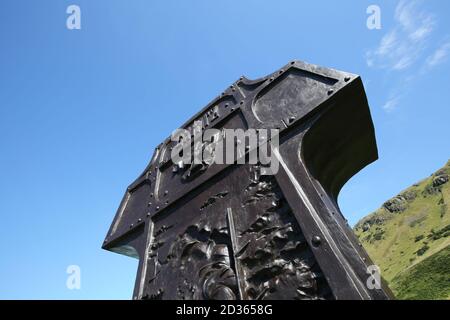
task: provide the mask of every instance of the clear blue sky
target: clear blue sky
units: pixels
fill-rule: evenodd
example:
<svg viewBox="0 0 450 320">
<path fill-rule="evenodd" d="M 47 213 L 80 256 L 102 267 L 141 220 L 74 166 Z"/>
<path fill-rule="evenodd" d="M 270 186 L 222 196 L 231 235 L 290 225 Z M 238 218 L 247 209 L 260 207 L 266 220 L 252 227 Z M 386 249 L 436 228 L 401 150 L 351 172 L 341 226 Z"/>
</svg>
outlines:
<svg viewBox="0 0 450 320">
<path fill-rule="evenodd" d="M 409 5 L 396 1 L 257 1 L 198 1 L 88 0 L 33 1 L 1 0 L 0 5 L 0 180 L 1 217 L 0 298 L 46 298 L 75 299 L 108 298 L 127 299 L 131 297 L 138 260 L 103 251 L 100 247 L 127 185 L 135 179 L 148 162 L 157 144 L 241 75 L 254 78 L 273 72 L 290 60 L 295 59 L 360 74 L 365 84 L 376 129 L 380 159 L 362 171 L 343 188 L 339 201 L 342 210 L 352 224 L 404 188 L 435 171 L 450 158 L 449 109 L 450 41 L 450 1 L 408 1 Z M 376 3 L 381 9 L 382 29 L 370 31 L 366 26 L 366 7 Z M 67 290 L 66 285 L 66 267 L 73 264 L 81 267 L 81 290 Z M 81 30 L 68 30 L 66 9 L 72 3 L 81 7 Z"/>
</svg>

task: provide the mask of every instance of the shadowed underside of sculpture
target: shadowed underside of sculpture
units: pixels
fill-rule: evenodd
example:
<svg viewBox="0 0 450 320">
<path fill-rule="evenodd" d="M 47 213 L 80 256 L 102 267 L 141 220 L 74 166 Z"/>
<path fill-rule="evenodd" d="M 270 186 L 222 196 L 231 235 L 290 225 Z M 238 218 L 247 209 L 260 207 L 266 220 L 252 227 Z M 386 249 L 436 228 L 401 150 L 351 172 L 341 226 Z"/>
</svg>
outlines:
<svg viewBox="0 0 450 320">
<path fill-rule="evenodd" d="M 378 159 L 373 125 L 361 79 L 355 75 L 294 61 L 269 76 L 256 80 L 249 80 L 242 77 L 185 124 L 182 128 L 192 129 L 194 121 L 201 120 L 205 127 L 219 129 L 279 129 L 279 145 L 271 149 L 271 156 L 279 162 L 279 169 L 272 175 L 265 175 L 265 165 L 244 163 L 212 164 L 204 162 L 196 166 L 183 166 L 172 162 L 171 151 L 176 144 L 170 137 L 158 146 L 149 165 L 133 184 L 128 187 L 102 248 L 138 258 L 139 264 L 133 298 L 138 299 L 389 299 L 391 295 L 384 282 L 374 288 L 367 286 L 367 269 L 372 263 L 352 232 L 337 206 L 337 196 L 344 183 L 365 166 Z M 244 158 L 252 151 L 246 147 Z"/>
</svg>

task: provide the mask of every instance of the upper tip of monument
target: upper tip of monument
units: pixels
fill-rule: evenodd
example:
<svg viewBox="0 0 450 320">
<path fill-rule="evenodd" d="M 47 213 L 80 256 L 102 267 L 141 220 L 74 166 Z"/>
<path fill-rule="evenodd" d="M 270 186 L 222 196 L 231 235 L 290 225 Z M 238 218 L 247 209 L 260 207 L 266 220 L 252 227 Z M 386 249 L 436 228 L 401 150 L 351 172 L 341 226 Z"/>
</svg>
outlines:
<svg viewBox="0 0 450 320">
<path fill-rule="evenodd" d="M 247 77 L 243 75 L 234 83 L 238 85 L 242 84 L 253 84 L 268 80 L 273 80 L 281 76 L 286 73 L 288 73 L 294 69 L 312 73 L 317 75 L 321 75 L 335 79 L 339 82 L 345 85 L 354 81 L 354 80 L 361 79 L 359 75 L 347 72 L 341 71 L 337 69 L 324 67 L 304 61 L 296 59 L 290 61 L 286 64 L 274 72 L 268 75 L 264 76 L 260 78 L 252 79 Z"/>
</svg>

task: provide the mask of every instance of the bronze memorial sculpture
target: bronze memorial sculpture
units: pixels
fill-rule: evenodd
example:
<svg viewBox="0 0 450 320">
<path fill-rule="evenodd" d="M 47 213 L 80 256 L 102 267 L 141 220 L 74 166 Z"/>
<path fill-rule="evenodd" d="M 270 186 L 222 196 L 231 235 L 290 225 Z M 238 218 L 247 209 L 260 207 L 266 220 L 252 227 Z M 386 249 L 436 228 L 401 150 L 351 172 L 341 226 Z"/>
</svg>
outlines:
<svg viewBox="0 0 450 320">
<path fill-rule="evenodd" d="M 378 158 L 372 119 L 360 76 L 294 61 L 269 76 L 256 80 L 241 78 L 182 126 L 189 135 L 171 136 L 158 146 L 149 165 L 134 183 L 128 187 L 103 245 L 105 249 L 138 258 L 139 264 L 133 297 L 140 299 L 390 299 L 391 293 L 382 280 L 375 286 L 368 285 L 372 263 L 340 212 L 336 199 L 342 186 L 361 169 Z M 209 160 L 225 151 L 218 147 L 221 141 L 231 142 L 224 133 L 227 129 L 255 130 L 259 136 L 256 147 L 247 142 L 245 134 L 230 144 L 238 146 L 239 151 L 232 155 L 232 162 L 218 163 Z M 253 151 L 269 147 L 272 160 L 277 160 L 277 166 L 268 168 L 267 157 L 252 163 L 248 160 Z M 212 135 L 200 141 L 190 139 L 197 129 L 216 129 Z M 190 163 L 200 152 L 207 158 Z M 180 154 L 180 162 L 173 159 L 174 153 Z M 268 128 L 272 134 L 262 134 Z"/>
</svg>

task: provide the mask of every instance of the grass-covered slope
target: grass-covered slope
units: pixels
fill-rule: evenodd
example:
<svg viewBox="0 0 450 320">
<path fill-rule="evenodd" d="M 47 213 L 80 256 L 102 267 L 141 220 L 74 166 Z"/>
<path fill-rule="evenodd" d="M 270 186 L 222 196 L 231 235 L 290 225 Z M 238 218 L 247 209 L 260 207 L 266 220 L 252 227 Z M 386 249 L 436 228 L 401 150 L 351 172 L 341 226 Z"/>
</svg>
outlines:
<svg viewBox="0 0 450 320">
<path fill-rule="evenodd" d="M 355 232 L 365 248 L 374 261 L 381 269 L 382 275 L 387 281 L 398 298 L 403 299 L 450 299 L 450 293 L 450 195 L 450 160 L 443 169 L 439 170 L 428 178 L 423 180 L 402 192 L 397 196 L 385 202 L 380 209 L 359 221 L 355 227 Z"/>
<path fill-rule="evenodd" d="M 450 281 L 449 277 L 450 273 L 450 246 L 447 247 L 423 260 L 419 263 L 417 263 L 394 278 L 392 282 L 392 288 L 397 294 L 397 299 L 450 299 Z"/>
</svg>

